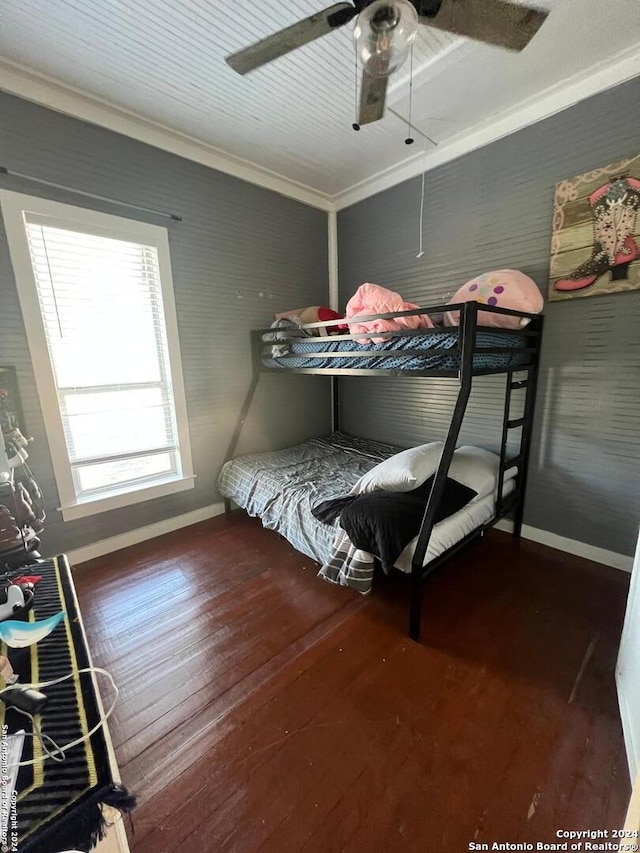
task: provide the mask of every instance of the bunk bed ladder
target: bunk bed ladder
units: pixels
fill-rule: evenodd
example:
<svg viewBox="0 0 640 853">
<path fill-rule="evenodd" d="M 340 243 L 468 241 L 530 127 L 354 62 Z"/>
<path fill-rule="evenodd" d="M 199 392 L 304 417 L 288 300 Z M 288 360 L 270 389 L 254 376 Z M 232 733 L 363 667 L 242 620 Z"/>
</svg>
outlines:
<svg viewBox="0 0 640 853">
<path fill-rule="evenodd" d="M 517 368 L 507 373 L 501 445 L 496 507 L 496 518 L 502 518 L 514 509 L 514 535 L 519 538 L 521 534 L 529 459 L 537 388 L 539 341 L 531 364 Z M 512 391 L 525 390 L 525 397 L 522 416 L 517 418 L 511 418 L 511 405 Z M 505 472 L 513 467 L 517 468 L 515 491 L 503 498 L 504 477 Z M 508 448 L 509 430 L 522 428 L 518 451 L 514 456 L 507 457 Z M 537 337 L 540 338 L 542 333 L 542 317 L 535 319 Z M 514 373 L 526 373 L 526 379 L 514 379 Z"/>
<path fill-rule="evenodd" d="M 517 500 L 514 518 L 514 534 L 518 539 L 521 535 L 529 462 L 537 386 L 538 372 L 538 350 L 535 356 L 534 364 L 529 368 L 526 388 L 520 449 L 520 463 L 518 471 L 517 490 Z"/>
<path fill-rule="evenodd" d="M 435 521 L 436 510 L 442 498 L 450 465 L 464 417 L 472 385 L 474 353 L 477 323 L 477 302 L 467 302 L 460 313 L 459 339 L 461 368 L 459 375 L 460 385 L 451 421 L 438 467 L 424 513 L 412 563 L 410 579 L 410 601 L 409 636 L 417 642 L 420 638 L 422 602 L 422 581 L 429 570 L 424 568 L 424 560 Z"/>
<path fill-rule="evenodd" d="M 522 435 L 518 452 L 512 457 L 507 458 L 509 434 L 510 429 L 517 428 L 519 424 L 511 421 L 511 399 L 513 390 L 521 390 L 529 387 L 529 374 L 527 369 L 527 379 L 514 381 L 514 371 L 508 371 L 506 378 L 506 385 L 504 401 L 503 421 L 500 451 L 500 464 L 498 477 L 496 507 L 496 516 L 499 518 L 505 515 L 516 504 L 519 487 L 518 480 L 521 470 Z M 506 499 L 503 497 L 504 475 L 507 470 L 515 466 L 518 470 L 516 481 L 516 492 L 508 495 Z"/>
</svg>

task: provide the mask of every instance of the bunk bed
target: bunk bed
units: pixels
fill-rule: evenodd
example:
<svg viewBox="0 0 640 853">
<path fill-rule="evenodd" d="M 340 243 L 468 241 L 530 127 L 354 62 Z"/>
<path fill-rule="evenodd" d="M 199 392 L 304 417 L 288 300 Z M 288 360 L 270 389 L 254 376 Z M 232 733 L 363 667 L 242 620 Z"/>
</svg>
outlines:
<svg viewBox="0 0 640 853">
<path fill-rule="evenodd" d="M 440 320 L 446 312 L 459 311 L 459 326 L 383 332 L 373 336 L 369 331 L 350 334 L 342 328 L 334 335 L 336 320 L 289 328 L 262 329 L 251 332 L 253 374 L 220 474 L 219 486 L 228 513 L 232 499 L 319 562 L 324 560 L 336 529 L 320 524 L 310 513 L 309 501 L 295 490 L 303 468 L 314 481 L 313 492 L 318 500 L 348 491 L 361 474 L 400 448 L 350 437 L 340 432 L 338 378 L 348 376 L 445 378 L 457 382 L 457 396 L 416 539 L 395 565 L 410 576 L 409 636 L 417 641 L 421 634 L 422 581 L 452 555 L 508 515 L 513 514 L 515 535 L 520 537 L 529 458 L 543 323 L 543 316 L 482 304 L 472 301 L 448 306 L 429 306 L 415 310 L 359 317 L 358 323 L 422 314 Z M 260 376 L 267 371 L 331 376 L 333 436 L 329 439 L 316 439 L 289 450 L 233 458 Z M 503 416 L 494 492 L 469 511 L 470 505 L 436 525 L 437 517 L 473 383 L 483 376 L 505 375 Z M 527 324 L 514 328 L 499 328 L 479 325 L 485 312 L 507 315 Z M 514 391 L 525 393 L 517 418 L 511 415 Z"/>
</svg>

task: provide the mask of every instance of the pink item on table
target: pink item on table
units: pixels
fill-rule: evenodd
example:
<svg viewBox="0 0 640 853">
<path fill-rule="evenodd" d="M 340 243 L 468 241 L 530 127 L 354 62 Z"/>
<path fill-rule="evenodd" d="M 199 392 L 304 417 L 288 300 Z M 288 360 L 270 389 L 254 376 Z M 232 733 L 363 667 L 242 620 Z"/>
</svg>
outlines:
<svg viewBox="0 0 640 853">
<path fill-rule="evenodd" d="M 14 674 L 12 666 L 10 662 L 6 656 L 0 656 L 0 675 L 5 681 L 8 684 L 14 683 L 17 680 Z"/>
<path fill-rule="evenodd" d="M 414 315 L 385 319 L 379 319 L 368 321 L 362 323 L 352 322 L 358 318 L 378 314 L 412 310 L 421 307 L 412 303 L 405 302 L 399 294 L 379 285 L 371 283 L 363 283 L 348 302 L 346 308 L 346 318 L 349 322 L 349 329 L 352 334 L 368 332 L 383 332 L 409 330 L 421 328 L 433 328 L 434 325 L 428 315 Z M 383 342 L 388 339 L 384 337 L 358 338 L 358 343 Z"/>
<path fill-rule="evenodd" d="M 33 584 L 34 586 L 42 580 L 42 576 L 38 575 L 30 575 L 26 576 L 22 576 L 13 580 L 12 583 L 15 584 Z"/>
</svg>

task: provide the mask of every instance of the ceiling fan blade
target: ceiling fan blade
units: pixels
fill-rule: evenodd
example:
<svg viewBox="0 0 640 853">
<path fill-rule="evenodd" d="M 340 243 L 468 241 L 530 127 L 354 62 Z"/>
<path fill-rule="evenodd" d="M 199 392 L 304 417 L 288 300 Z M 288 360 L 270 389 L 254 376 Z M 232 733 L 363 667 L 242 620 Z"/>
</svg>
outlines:
<svg viewBox="0 0 640 853">
<path fill-rule="evenodd" d="M 389 80 L 389 76 L 379 77 L 374 77 L 364 72 L 362 79 L 359 108 L 358 125 L 363 125 L 377 121 L 383 117 L 385 108 L 386 93 Z"/>
<path fill-rule="evenodd" d="M 428 12 L 420 17 L 421 23 L 484 42 L 498 45 L 516 51 L 522 50 L 538 31 L 548 16 L 548 11 L 498 0 L 442 0 L 436 13 L 432 17 Z M 430 6 L 428 1 L 423 7 Z"/>
<path fill-rule="evenodd" d="M 227 64 L 238 73 L 243 75 L 264 65 L 316 39 L 349 22 L 357 13 L 354 6 L 347 2 L 341 2 L 296 23 L 226 58 Z"/>
</svg>

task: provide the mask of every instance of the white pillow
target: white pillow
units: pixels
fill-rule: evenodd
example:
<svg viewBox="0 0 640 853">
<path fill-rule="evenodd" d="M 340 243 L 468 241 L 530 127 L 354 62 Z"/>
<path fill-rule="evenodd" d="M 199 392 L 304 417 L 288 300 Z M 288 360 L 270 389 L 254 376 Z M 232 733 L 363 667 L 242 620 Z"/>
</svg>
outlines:
<svg viewBox="0 0 640 853">
<path fill-rule="evenodd" d="M 378 490 L 382 490 L 398 492 L 406 492 L 418 487 L 436 472 L 442 451 L 443 445 L 442 441 L 437 441 L 402 451 L 380 463 L 362 476 L 351 489 L 351 494 L 361 494 Z"/>
<path fill-rule="evenodd" d="M 497 487 L 500 459 L 498 455 L 485 449 L 473 446 L 462 446 L 454 451 L 448 475 L 451 478 L 477 492 L 477 496 L 473 500 L 478 500 L 494 492 Z M 513 467 L 505 472 L 504 478 L 505 482 L 517 475 L 517 468 Z"/>
</svg>

